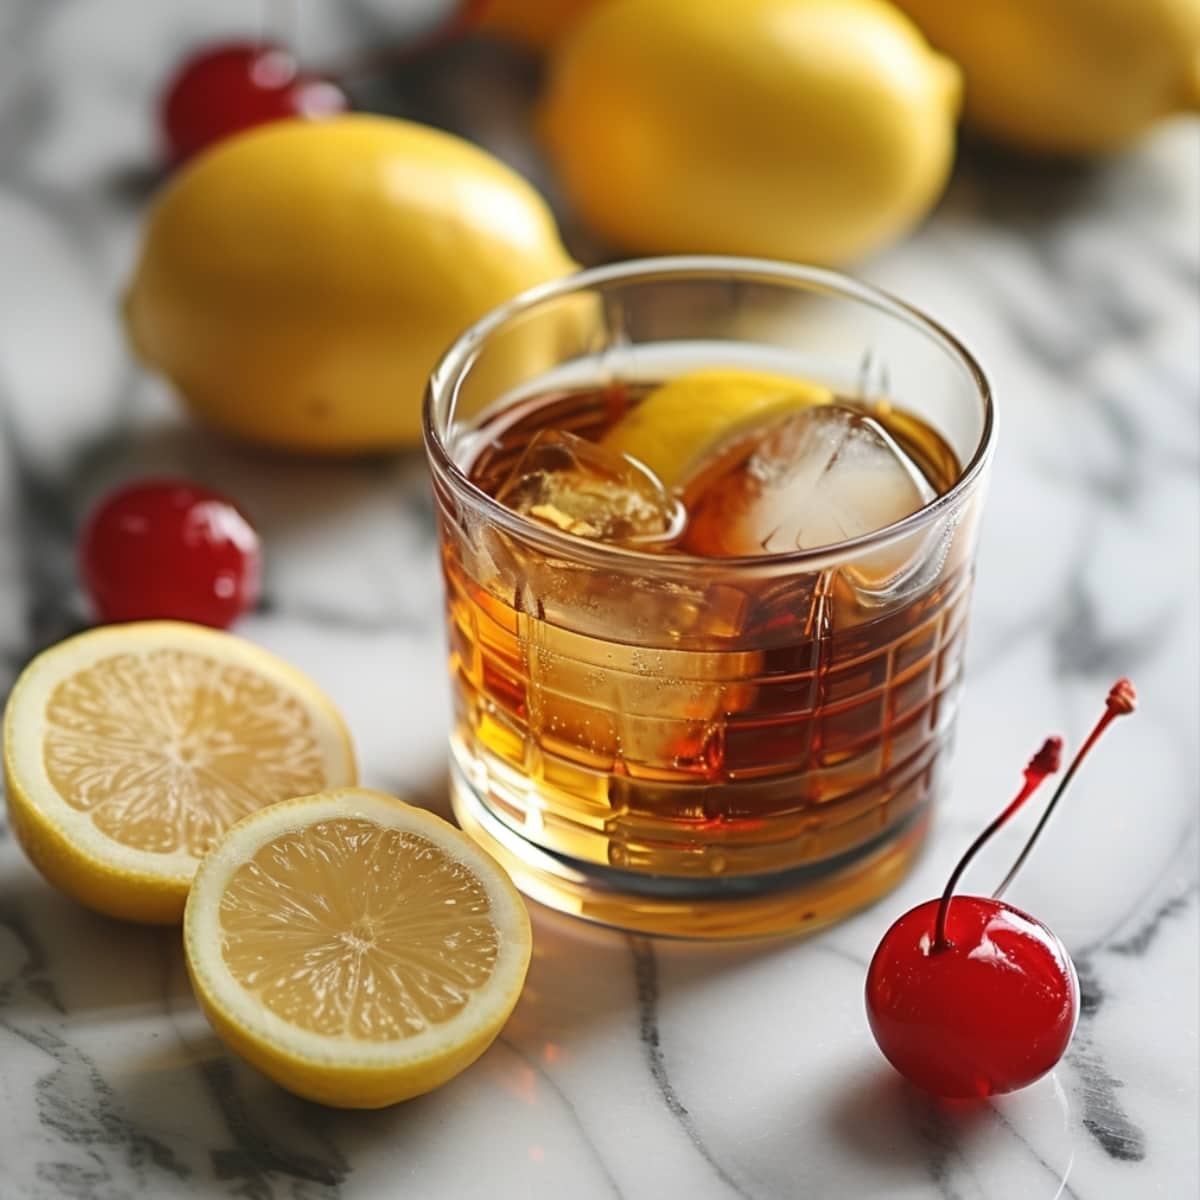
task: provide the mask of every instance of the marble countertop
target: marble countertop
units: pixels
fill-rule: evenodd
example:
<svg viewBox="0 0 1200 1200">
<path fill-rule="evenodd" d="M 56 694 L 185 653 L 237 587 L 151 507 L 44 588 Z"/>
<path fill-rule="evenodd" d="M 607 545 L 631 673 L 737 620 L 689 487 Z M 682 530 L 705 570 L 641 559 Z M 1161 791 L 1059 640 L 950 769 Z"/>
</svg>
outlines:
<svg viewBox="0 0 1200 1200">
<path fill-rule="evenodd" d="M 1181 123 L 1104 169 L 1030 167 L 968 151 L 934 220 L 860 273 L 943 318 L 987 366 L 999 397 L 1001 432 L 982 544 L 953 796 L 915 873 L 883 903 L 810 940 L 714 947 L 630 939 L 535 910 L 536 952 L 524 998 L 498 1043 L 465 1075 L 436 1094 L 384 1112 L 338 1113 L 294 1099 L 224 1052 L 199 1015 L 186 983 L 177 931 L 131 927 L 94 916 L 53 892 L 30 867 L 0 819 L 0 1200 L 113 1200 L 205 1196 L 274 1200 L 476 1197 L 790 1200 L 795 1197 L 991 1200 L 1192 1198 L 1198 1189 L 1198 620 L 1200 585 L 1200 129 Z M 357 737 L 366 782 L 446 811 L 446 710 L 441 600 L 424 467 L 417 454 L 353 465 L 271 459 L 218 442 L 186 422 L 162 385 L 134 368 L 121 339 L 116 306 L 155 164 L 151 100 L 171 59 L 190 41 L 252 27 L 259 14 L 244 4 L 7 0 L 0 8 L 0 695 L 33 650 L 79 627 L 84 615 L 72 568 L 73 529 L 87 504 L 115 480 L 149 471 L 185 473 L 233 493 L 256 515 L 268 548 L 265 603 L 241 630 L 311 672 L 344 709 Z M 1054 1074 L 1022 1093 L 968 1111 L 938 1106 L 907 1089 L 882 1061 L 868 1034 L 861 998 L 866 960 L 897 913 L 938 891 L 956 855 L 1008 794 L 1031 748 L 1052 729 L 1077 742 L 1120 673 L 1138 682 L 1143 709 L 1101 748 L 1010 895 L 1062 935 L 1078 963 L 1084 1010 L 1073 1048 Z M 468 127 L 522 167 L 537 165 L 515 131 L 531 88 L 526 68 L 467 47 L 450 62 L 363 85 L 364 103 Z M 332 58 L 385 35 L 385 2 L 303 6 L 301 48 Z M 1025 832 L 1014 828 L 985 853 L 978 876 L 999 876 Z M 471 100 L 483 86 L 506 98 L 481 107 Z"/>
</svg>

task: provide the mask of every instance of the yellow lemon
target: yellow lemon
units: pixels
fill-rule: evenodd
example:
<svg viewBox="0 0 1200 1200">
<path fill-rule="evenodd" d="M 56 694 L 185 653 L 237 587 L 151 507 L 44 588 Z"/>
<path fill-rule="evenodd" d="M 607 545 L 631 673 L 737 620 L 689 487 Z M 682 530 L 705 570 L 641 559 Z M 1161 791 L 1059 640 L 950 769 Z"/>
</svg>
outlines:
<svg viewBox="0 0 1200 1200">
<path fill-rule="evenodd" d="M 559 40 L 584 12 L 601 0 L 485 0 L 483 11 L 479 24 L 481 30 L 500 35 L 535 50 L 544 51 Z"/>
<path fill-rule="evenodd" d="M 664 486 L 678 490 L 727 444 L 752 431 L 765 420 L 800 407 L 833 401 L 829 389 L 806 381 L 773 374 L 736 369 L 708 369 L 685 373 L 659 386 L 608 430 L 602 442 L 607 448 L 633 457 L 651 469 Z"/>
<path fill-rule="evenodd" d="M 3 726 L 7 801 L 12 828 L 35 866 L 58 888 L 101 913 L 155 924 L 179 922 L 198 862 L 234 821 L 263 806 L 288 797 L 354 782 L 356 772 L 349 734 L 333 705 L 311 681 L 269 653 L 233 635 L 177 622 L 146 622 L 111 626 L 72 637 L 41 654 L 22 672 L 9 698 Z"/>
<path fill-rule="evenodd" d="M 1200 110 L 1200 0 L 897 0 L 935 45 L 957 61 L 965 74 L 965 119 L 983 133 L 1020 148 L 1044 153 L 1089 154 L 1119 149 L 1157 121 L 1175 113 Z"/>
<path fill-rule="evenodd" d="M 840 262 L 865 254 L 910 229 L 938 199 L 952 164 L 960 84 L 956 67 L 930 49 L 914 25 L 885 0 L 609 0 L 590 11 L 569 33 L 552 60 L 543 120 L 546 143 L 572 204 L 597 232 L 618 246 L 647 253 L 690 252 L 735 253 L 820 262 Z"/>
<path fill-rule="evenodd" d="M 467 324 L 518 291 L 572 270 L 545 202 L 527 182 L 484 151 L 446 133 L 400 120 L 353 114 L 321 122 L 277 122 L 224 142 L 180 171 L 151 209 L 126 306 L 128 332 L 144 360 L 166 374 L 198 415 L 227 433 L 278 448 L 351 453 L 418 443 L 425 381 L 439 354 Z"/>
<path fill-rule="evenodd" d="M 187 904 L 184 932 L 186 960 L 196 996 L 217 1032 L 230 1046 L 280 1085 L 307 1098 L 339 1107 L 376 1108 L 429 1091 L 458 1074 L 485 1051 L 502 1028 L 520 995 L 531 952 L 530 922 L 522 900 L 501 868 L 460 831 L 429 813 L 376 792 L 350 787 L 261 809 L 234 827 L 201 866 Z"/>
</svg>

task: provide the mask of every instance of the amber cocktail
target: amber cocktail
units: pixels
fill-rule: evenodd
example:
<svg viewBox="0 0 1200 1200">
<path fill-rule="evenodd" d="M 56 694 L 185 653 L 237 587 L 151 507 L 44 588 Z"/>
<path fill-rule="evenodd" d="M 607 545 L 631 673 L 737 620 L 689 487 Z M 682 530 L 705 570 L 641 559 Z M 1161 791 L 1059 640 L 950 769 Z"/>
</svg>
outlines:
<svg viewBox="0 0 1200 1200">
<path fill-rule="evenodd" d="M 897 880 L 920 846 L 945 773 L 961 674 L 978 506 L 993 433 L 985 378 L 964 349 L 921 314 L 869 288 L 824 272 L 749 260 L 673 259 L 604 267 L 531 292 L 467 332 L 432 377 L 426 420 L 446 579 L 454 712 L 451 777 L 457 817 L 536 900 L 631 930 L 694 936 L 744 936 L 816 927 L 874 898 Z"/>
</svg>

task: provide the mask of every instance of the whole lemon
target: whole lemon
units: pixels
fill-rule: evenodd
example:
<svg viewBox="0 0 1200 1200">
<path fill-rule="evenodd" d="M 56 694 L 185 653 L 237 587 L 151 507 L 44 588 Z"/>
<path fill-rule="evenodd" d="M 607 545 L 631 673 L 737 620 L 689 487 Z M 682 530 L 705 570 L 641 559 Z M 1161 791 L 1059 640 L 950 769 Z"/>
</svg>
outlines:
<svg viewBox="0 0 1200 1200">
<path fill-rule="evenodd" d="M 860 256 L 895 238 L 917 222 L 937 200 L 952 165 L 959 87 L 957 69 L 930 49 L 915 26 L 888 2 L 869 0 L 607 0 L 574 25 L 552 60 L 543 120 L 548 148 L 571 202 L 594 230 L 618 246 L 641 252 L 717 252 L 835 263 Z"/>
<path fill-rule="evenodd" d="M 224 432 L 276 448 L 349 453 L 414 444 L 420 439 L 420 412 L 426 378 L 440 353 L 467 324 L 520 290 L 573 270 L 546 204 L 528 183 L 483 150 L 443 132 L 396 119 L 351 114 L 322 122 L 284 121 L 227 140 L 180 171 L 151 209 L 126 303 L 127 330 L 142 358 L 169 377 L 196 414 Z"/>
<path fill-rule="evenodd" d="M 959 62 L 965 78 L 965 120 L 983 133 L 1017 147 L 1042 153 L 1097 154 L 1120 148 L 1161 118 L 1200 106 L 1200 0 L 969 0 L 897 0 L 937 47 Z"/>
</svg>

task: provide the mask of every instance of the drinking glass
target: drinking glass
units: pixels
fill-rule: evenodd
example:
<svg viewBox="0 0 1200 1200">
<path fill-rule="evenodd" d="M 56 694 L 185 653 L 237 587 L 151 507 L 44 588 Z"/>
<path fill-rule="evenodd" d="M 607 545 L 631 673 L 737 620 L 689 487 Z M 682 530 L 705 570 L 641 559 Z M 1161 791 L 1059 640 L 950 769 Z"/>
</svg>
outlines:
<svg viewBox="0 0 1200 1200">
<path fill-rule="evenodd" d="M 681 257 L 606 265 L 533 289 L 483 318 L 459 338 L 433 372 L 425 401 L 425 427 L 446 588 L 454 724 L 450 735 L 452 803 L 461 825 L 503 864 L 530 898 L 579 916 L 635 931 L 697 937 L 753 936 L 813 929 L 873 900 L 897 882 L 920 849 L 946 776 L 960 687 L 977 526 L 994 433 L 989 385 L 972 356 L 950 333 L 916 309 L 866 285 L 827 271 L 752 259 Z M 589 540 L 508 509 L 481 485 L 475 467 L 486 449 L 523 437 L 531 415 L 545 410 L 576 432 L 603 425 L 605 398 L 702 367 L 767 372 L 827 386 L 839 397 L 888 414 L 953 457 L 945 488 L 919 510 L 880 530 L 816 549 L 720 559 Z"/>
</svg>

